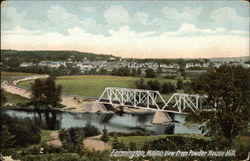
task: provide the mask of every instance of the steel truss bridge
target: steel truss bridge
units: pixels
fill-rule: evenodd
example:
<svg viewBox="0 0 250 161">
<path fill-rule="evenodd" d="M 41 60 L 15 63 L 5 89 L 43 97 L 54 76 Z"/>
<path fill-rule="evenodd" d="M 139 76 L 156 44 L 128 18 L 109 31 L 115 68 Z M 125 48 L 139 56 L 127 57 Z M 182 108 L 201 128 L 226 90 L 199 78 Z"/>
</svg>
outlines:
<svg viewBox="0 0 250 161">
<path fill-rule="evenodd" d="M 100 104 L 108 104 L 112 105 L 116 104 L 121 106 L 125 106 L 129 107 L 146 109 L 156 111 L 162 111 L 176 113 L 186 113 L 191 111 L 194 112 L 198 110 L 202 109 L 202 101 L 204 97 L 196 94 L 194 95 L 182 93 L 174 93 L 170 98 L 168 101 L 165 101 L 159 92 L 159 91 L 148 90 L 136 89 L 125 88 L 111 87 L 107 87 L 102 94 L 98 100 Z"/>
</svg>

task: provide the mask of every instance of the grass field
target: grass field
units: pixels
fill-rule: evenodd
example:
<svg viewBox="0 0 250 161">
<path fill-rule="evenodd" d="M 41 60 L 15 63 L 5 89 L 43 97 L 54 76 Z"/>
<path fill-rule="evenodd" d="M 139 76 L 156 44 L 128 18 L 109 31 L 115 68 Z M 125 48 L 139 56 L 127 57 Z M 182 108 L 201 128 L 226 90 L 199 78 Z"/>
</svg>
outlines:
<svg viewBox="0 0 250 161">
<path fill-rule="evenodd" d="M 63 86 L 63 93 L 66 94 L 71 94 L 84 96 L 95 97 L 99 97 L 102 93 L 106 87 L 119 87 L 132 88 L 136 88 L 135 85 L 135 81 L 139 80 L 141 78 L 137 77 L 131 77 L 111 76 L 90 75 L 88 76 L 62 76 L 57 78 L 57 83 Z M 145 81 L 154 80 L 156 79 L 162 83 L 166 82 L 170 82 L 174 84 L 176 83 L 176 80 L 172 79 L 156 78 L 146 78 Z M 30 83 L 34 81 L 27 81 L 25 82 L 21 82 L 19 85 L 27 87 L 30 87 Z M 162 96 L 166 99 L 167 99 L 172 95 L 170 94 Z M 180 92 L 182 91 L 177 91 Z"/>
</svg>

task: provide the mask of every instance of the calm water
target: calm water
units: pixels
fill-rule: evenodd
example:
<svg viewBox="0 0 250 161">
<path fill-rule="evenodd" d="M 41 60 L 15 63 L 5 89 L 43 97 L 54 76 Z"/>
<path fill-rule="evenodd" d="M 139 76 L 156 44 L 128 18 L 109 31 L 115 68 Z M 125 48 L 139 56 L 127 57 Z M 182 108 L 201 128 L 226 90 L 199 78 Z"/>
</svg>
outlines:
<svg viewBox="0 0 250 161">
<path fill-rule="evenodd" d="M 191 127 L 187 127 L 183 125 L 185 119 L 185 115 L 175 114 L 170 115 L 172 119 L 180 122 L 169 125 L 152 125 L 151 122 L 153 118 L 154 114 L 139 115 L 125 114 L 121 116 L 117 114 L 109 114 L 87 113 L 80 113 L 58 112 L 36 112 L 26 111 L 8 110 L 5 112 L 11 116 L 15 116 L 19 118 L 24 118 L 28 117 L 43 129 L 56 130 L 64 128 L 77 127 L 83 127 L 86 123 L 90 123 L 95 126 L 100 130 L 102 130 L 105 124 L 108 131 L 129 132 L 142 131 L 150 133 L 151 135 L 170 134 L 196 133 L 200 133 L 200 130 L 198 129 L 199 125 L 195 125 Z"/>
</svg>

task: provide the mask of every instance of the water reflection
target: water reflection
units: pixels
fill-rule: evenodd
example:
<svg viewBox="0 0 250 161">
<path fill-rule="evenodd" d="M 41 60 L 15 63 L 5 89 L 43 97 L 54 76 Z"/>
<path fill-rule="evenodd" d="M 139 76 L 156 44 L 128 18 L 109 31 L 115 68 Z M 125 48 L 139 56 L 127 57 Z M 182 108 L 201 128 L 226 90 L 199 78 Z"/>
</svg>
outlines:
<svg viewBox="0 0 250 161">
<path fill-rule="evenodd" d="M 168 134 L 187 133 L 201 133 L 198 129 L 198 125 L 194 127 L 190 128 L 183 125 L 185 119 L 185 115 L 171 114 L 170 116 L 173 120 L 181 122 L 176 124 L 162 125 L 152 125 L 151 122 L 153 118 L 154 114 L 136 115 L 129 114 L 119 115 L 114 114 L 80 113 L 56 112 L 36 112 L 24 111 L 8 110 L 5 112 L 12 116 L 15 116 L 21 118 L 29 117 L 34 122 L 43 129 L 56 130 L 64 128 L 77 127 L 83 127 L 86 123 L 90 123 L 95 126 L 100 130 L 102 130 L 105 124 L 108 131 L 129 132 L 142 131 L 150 133 L 152 135 Z"/>
</svg>

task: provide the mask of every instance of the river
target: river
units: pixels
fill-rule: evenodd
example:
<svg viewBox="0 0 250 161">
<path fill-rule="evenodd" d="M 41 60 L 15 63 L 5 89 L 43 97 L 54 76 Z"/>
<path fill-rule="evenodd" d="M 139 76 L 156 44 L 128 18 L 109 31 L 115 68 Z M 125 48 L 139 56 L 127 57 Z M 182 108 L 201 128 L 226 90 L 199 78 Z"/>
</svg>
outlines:
<svg viewBox="0 0 250 161">
<path fill-rule="evenodd" d="M 107 131 L 112 132 L 114 131 L 119 132 L 129 132 L 142 131 L 152 134 L 150 135 L 173 134 L 190 134 L 192 133 L 199 134 L 202 132 L 198 129 L 199 125 L 197 124 L 193 125 L 192 127 L 188 127 L 184 126 L 185 119 L 185 115 L 179 114 L 170 114 L 170 117 L 174 120 L 180 123 L 175 123 L 168 125 L 152 125 L 151 122 L 153 118 L 154 114 L 134 115 L 136 114 L 125 114 L 121 115 L 115 114 L 90 113 L 81 113 L 59 112 L 55 111 L 51 112 L 35 112 L 31 111 L 9 110 L 5 110 L 6 113 L 13 117 L 24 118 L 28 117 L 36 124 L 43 129 L 52 130 L 58 130 L 63 128 L 78 127 L 83 127 L 86 123 L 90 123 L 95 126 L 100 130 L 102 130 L 106 124 Z"/>
</svg>

